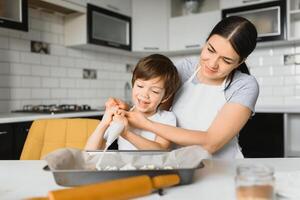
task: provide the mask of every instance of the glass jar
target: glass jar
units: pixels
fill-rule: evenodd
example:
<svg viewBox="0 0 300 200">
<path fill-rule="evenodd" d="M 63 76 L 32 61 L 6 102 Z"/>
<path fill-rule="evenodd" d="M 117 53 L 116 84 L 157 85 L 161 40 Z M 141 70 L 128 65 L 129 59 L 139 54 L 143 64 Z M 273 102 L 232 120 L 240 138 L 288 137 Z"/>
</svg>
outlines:
<svg viewBox="0 0 300 200">
<path fill-rule="evenodd" d="M 273 168 L 265 165 L 255 164 L 243 164 L 238 166 L 237 167 L 235 180 L 236 188 L 236 195 L 238 200 L 274 200 L 274 183 L 275 181 Z"/>
</svg>

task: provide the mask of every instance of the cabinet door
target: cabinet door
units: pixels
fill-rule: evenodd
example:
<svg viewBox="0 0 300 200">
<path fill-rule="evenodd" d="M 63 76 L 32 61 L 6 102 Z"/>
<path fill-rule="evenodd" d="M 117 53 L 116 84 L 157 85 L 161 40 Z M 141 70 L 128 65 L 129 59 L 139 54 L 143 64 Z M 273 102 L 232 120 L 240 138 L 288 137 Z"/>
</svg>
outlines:
<svg viewBox="0 0 300 200">
<path fill-rule="evenodd" d="M 170 19 L 169 40 L 169 44 L 170 50 L 183 50 L 199 48 L 204 44 L 209 34 L 212 29 L 221 19 L 221 15 L 220 11 L 213 11 L 191 15 L 179 17 L 177 17 Z"/>
<path fill-rule="evenodd" d="M 284 157 L 284 118 L 282 113 L 256 113 L 247 123 L 244 128 L 240 131 L 239 138 L 239 143 L 242 148 L 242 151 L 245 157 L 251 158 L 268 157 Z"/>
<path fill-rule="evenodd" d="M 32 122 L 22 122 L 18 123 L 15 123 L 13 127 L 15 128 L 13 129 L 14 135 L 14 151 L 13 158 L 16 159 L 20 159 L 20 158 L 23 148 L 25 142 Z"/>
<path fill-rule="evenodd" d="M 133 0 L 132 3 L 132 51 L 166 51 L 168 47 L 168 21 L 170 14 L 170 0 Z"/>
<path fill-rule="evenodd" d="M 275 0 L 220 0 L 220 8 L 223 9 L 229 8 L 240 7 L 250 5 L 262 3 L 273 1 Z"/>
<path fill-rule="evenodd" d="M 127 16 L 131 16 L 131 0 L 100 0 L 102 1 L 96 0 L 90 0 L 87 2 L 97 6 L 101 7 L 105 9 L 111 10 L 111 11 L 119 13 Z"/>
<path fill-rule="evenodd" d="M 8 160 L 13 159 L 13 135 L 12 128 L 11 124 L 0 124 L 0 160 Z"/>
</svg>

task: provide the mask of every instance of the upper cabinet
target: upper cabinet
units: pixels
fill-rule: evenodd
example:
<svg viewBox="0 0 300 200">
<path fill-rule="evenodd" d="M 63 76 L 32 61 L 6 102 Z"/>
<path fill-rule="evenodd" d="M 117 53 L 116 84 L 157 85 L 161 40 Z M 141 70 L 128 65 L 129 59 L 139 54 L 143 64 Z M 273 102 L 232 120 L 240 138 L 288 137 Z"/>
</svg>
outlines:
<svg viewBox="0 0 300 200">
<path fill-rule="evenodd" d="M 132 35 L 133 40 L 132 51 L 168 51 L 168 22 L 170 15 L 170 0 L 132 0 Z"/>
<path fill-rule="evenodd" d="M 171 16 L 169 23 L 169 50 L 174 51 L 191 50 L 195 49 L 197 50 L 201 48 L 205 42 L 209 34 L 212 29 L 221 19 L 221 12 L 219 9 L 219 0 L 206 0 L 199 4 L 194 7 L 191 5 L 184 4 L 184 2 L 179 0 L 173 0 L 171 5 L 172 11 Z M 186 1 L 187 3 L 190 1 Z"/>
<path fill-rule="evenodd" d="M 28 0 L 29 6 L 36 8 L 36 7 L 41 8 L 47 12 L 47 11 L 54 12 L 52 11 L 65 15 L 76 13 L 85 13 L 86 11 L 86 0 L 41 0 Z"/>
<path fill-rule="evenodd" d="M 24 31 L 28 31 L 28 9 L 27 0 L 0 0 L 0 27 L 3 27 L 7 28 L 20 30 Z"/>
<path fill-rule="evenodd" d="M 240 7 L 250 5 L 262 3 L 273 1 L 275 0 L 220 0 L 220 8 L 223 9 L 229 8 Z"/>
<path fill-rule="evenodd" d="M 91 4 L 87 4 L 87 12 L 83 14 L 77 13 L 70 15 L 65 16 L 65 46 L 79 47 L 86 48 L 94 50 L 99 50 L 108 52 L 110 50 L 107 48 L 104 49 L 99 46 L 106 47 L 111 47 L 117 50 L 121 49 L 126 50 L 131 50 L 131 17 L 96 6 Z"/>
<path fill-rule="evenodd" d="M 299 40 L 300 38 L 300 1 L 298 0 L 287 0 L 287 19 L 288 35 L 288 39 L 291 40 Z"/>
<path fill-rule="evenodd" d="M 131 4 L 131 0 L 88 0 L 87 2 L 94 5 L 101 7 L 108 10 L 122 14 L 127 16 L 131 16 L 132 11 Z M 76 1 L 80 1 L 82 0 L 78 0 Z"/>
</svg>

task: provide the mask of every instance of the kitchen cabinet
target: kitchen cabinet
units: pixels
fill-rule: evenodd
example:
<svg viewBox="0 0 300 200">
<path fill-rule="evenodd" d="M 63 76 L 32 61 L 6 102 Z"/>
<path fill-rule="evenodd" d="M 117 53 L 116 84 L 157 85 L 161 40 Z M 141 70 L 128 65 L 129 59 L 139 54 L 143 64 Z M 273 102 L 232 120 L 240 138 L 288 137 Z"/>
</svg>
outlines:
<svg viewBox="0 0 300 200">
<path fill-rule="evenodd" d="M 300 38 L 300 1 L 296 0 L 287 0 L 287 22 L 288 36 L 288 40 L 299 40 Z"/>
<path fill-rule="evenodd" d="M 0 124 L 0 160 L 11 160 L 13 157 L 13 133 L 12 126 L 9 124 Z"/>
<path fill-rule="evenodd" d="M 20 159 L 21 154 L 30 128 L 32 123 L 32 121 L 28 122 L 22 122 L 13 124 L 14 140 L 13 147 L 14 145 L 14 150 L 13 159 L 17 159 L 16 160 Z"/>
<path fill-rule="evenodd" d="M 288 113 L 290 114 L 286 114 L 285 123 L 285 130 L 286 134 L 285 139 L 285 156 L 288 157 L 300 157 L 300 114 L 296 113 Z"/>
<path fill-rule="evenodd" d="M 168 26 L 168 22 L 170 15 L 170 0 L 151 0 L 153 1 L 145 0 L 132 0 L 132 34 L 133 38 L 132 42 L 132 51 L 164 51 L 168 50 L 168 33 L 169 35 Z"/>
<path fill-rule="evenodd" d="M 273 1 L 275 0 L 220 0 L 220 8 L 222 9 L 238 7 L 246 6 L 256 4 L 268 2 Z"/>
<path fill-rule="evenodd" d="M 0 27 L 2 27 L 19 30 L 24 31 L 28 31 L 28 7 L 27 0 L 1 0 L 0 3 Z"/>
<path fill-rule="evenodd" d="M 53 11 L 66 15 L 74 13 L 85 13 L 86 11 L 86 0 L 42 0 L 28 0 L 28 2 L 30 6 L 42 8 L 48 10 Z"/>
<path fill-rule="evenodd" d="M 131 16 L 131 0 L 100 0 L 102 1 L 96 0 L 88 0 L 88 3 L 104 8 L 124 15 Z"/>
<path fill-rule="evenodd" d="M 242 148 L 242 151 L 245 157 L 251 158 L 272 157 L 284 157 L 284 113 L 256 113 L 247 123 L 244 127 L 240 132 L 239 137 L 239 143 Z"/>
<path fill-rule="evenodd" d="M 18 123 L 14 123 L 0 124 L 0 160 L 15 160 L 19 159 L 26 139 L 30 127 L 32 123 L 33 122 L 22 122 Z"/>
<path fill-rule="evenodd" d="M 219 9 L 215 11 L 203 12 L 196 14 L 171 18 L 169 24 L 169 50 L 173 51 L 184 50 L 195 49 L 199 49 L 205 42 L 209 34 L 212 29 L 221 19 L 221 13 Z"/>
</svg>

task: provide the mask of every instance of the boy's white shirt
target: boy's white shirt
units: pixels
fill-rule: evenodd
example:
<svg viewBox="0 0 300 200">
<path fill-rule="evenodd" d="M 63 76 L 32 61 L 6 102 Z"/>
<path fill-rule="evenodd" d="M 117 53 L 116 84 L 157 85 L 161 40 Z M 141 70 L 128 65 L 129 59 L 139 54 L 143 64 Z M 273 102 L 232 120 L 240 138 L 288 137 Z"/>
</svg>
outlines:
<svg viewBox="0 0 300 200">
<path fill-rule="evenodd" d="M 156 122 L 162 123 L 167 125 L 176 126 L 176 117 L 174 113 L 170 111 L 158 110 L 155 114 L 147 118 L 149 119 Z M 132 132 L 145 138 L 152 141 L 155 141 L 156 135 L 155 133 L 148 131 L 140 129 L 132 128 L 131 127 L 128 129 Z M 118 149 L 121 150 L 137 150 L 137 148 L 132 144 L 121 136 L 119 136 L 118 141 Z"/>
</svg>

